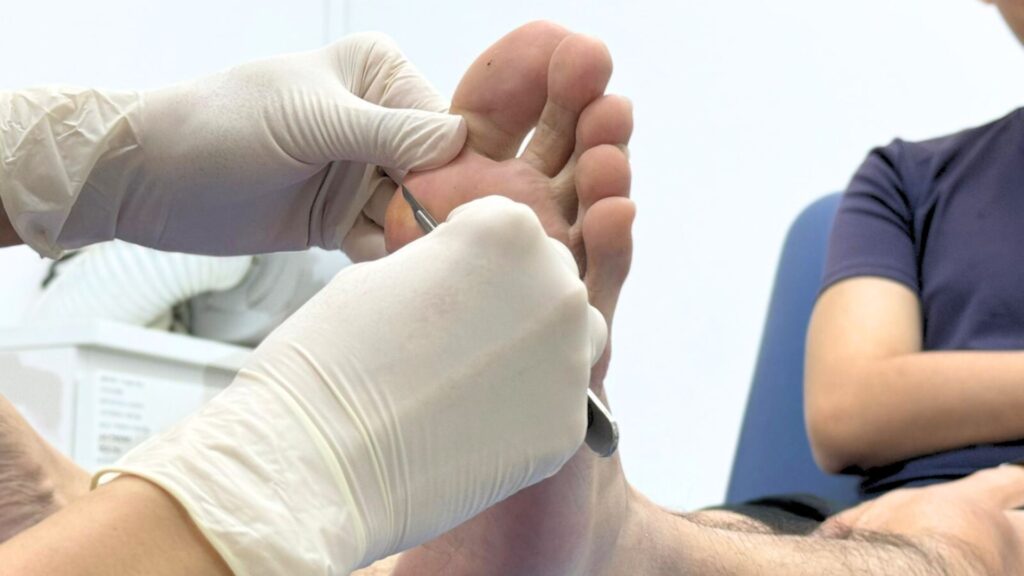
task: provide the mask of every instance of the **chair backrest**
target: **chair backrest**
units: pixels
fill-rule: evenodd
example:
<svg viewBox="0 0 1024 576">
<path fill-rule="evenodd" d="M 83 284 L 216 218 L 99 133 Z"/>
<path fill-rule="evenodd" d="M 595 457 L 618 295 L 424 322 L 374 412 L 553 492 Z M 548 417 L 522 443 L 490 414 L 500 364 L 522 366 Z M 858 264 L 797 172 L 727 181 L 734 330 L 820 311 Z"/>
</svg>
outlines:
<svg viewBox="0 0 1024 576">
<path fill-rule="evenodd" d="M 830 230 L 841 195 L 833 194 L 820 199 L 804 209 L 791 226 L 781 254 L 727 494 L 727 504 L 737 504 L 762 497 L 799 493 L 810 494 L 844 504 L 854 504 L 858 499 L 857 490 L 858 478 L 826 475 L 814 463 L 806 431 L 803 407 L 803 377 L 806 333 L 811 313 L 820 285 Z"/>
</svg>

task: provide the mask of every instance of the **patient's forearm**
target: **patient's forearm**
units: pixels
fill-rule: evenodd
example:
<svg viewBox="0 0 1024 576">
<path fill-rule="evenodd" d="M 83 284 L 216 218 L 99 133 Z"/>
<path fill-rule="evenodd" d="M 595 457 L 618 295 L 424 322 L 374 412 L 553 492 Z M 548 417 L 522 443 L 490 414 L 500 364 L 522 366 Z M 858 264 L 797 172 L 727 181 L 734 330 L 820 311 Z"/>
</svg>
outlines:
<svg viewBox="0 0 1024 576">
<path fill-rule="evenodd" d="M 812 433 L 821 463 L 830 470 L 838 471 L 852 465 L 867 468 L 889 464 L 911 457 L 974 444 L 1007 441 L 1024 438 L 1024 419 L 1020 418 L 1024 403 L 1024 352 L 946 351 L 913 353 L 850 365 L 835 382 L 831 397 L 808 395 Z"/>
<path fill-rule="evenodd" d="M 231 576 L 231 571 L 206 540 L 173 498 L 154 485 L 141 479 L 125 477 L 111 482 L 0 546 L 0 565 L 3 573 L 20 576 L 38 576 L 58 574 L 65 576 L 177 576 L 183 574 L 194 576 Z"/>
<path fill-rule="evenodd" d="M 843 280 L 828 288 L 818 299 L 808 327 L 805 373 L 805 407 L 810 438 L 817 462 L 827 471 L 838 472 L 853 466 L 868 469 L 927 454 L 982 443 L 1008 441 L 1024 438 L 1024 386 L 1024 351 L 924 351 L 924 325 L 919 294 L 904 285 L 888 279 L 866 276 Z"/>
</svg>

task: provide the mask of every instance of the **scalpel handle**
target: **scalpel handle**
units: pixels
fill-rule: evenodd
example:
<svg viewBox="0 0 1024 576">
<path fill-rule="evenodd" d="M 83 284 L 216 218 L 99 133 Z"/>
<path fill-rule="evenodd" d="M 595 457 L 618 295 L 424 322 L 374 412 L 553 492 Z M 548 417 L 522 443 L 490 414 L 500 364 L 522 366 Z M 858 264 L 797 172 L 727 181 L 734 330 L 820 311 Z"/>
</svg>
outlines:
<svg viewBox="0 0 1024 576">
<path fill-rule="evenodd" d="M 585 438 L 585 442 L 592 451 L 602 458 L 607 458 L 614 454 L 617 449 L 619 434 L 617 423 L 606 406 L 592 391 L 588 389 L 588 426 Z"/>
</svg>

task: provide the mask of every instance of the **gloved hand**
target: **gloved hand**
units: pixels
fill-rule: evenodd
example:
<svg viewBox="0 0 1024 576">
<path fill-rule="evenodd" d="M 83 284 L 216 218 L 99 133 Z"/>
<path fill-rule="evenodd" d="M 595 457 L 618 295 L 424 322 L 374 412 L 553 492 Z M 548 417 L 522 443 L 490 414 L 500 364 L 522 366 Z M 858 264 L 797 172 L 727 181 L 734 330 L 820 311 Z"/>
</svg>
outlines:
<svg viewBox="0 0 1024 576">
<path fill-rule="evenodd" d="M 590 366 L 603 354 L 607 329 L 601 314 L 590 306 L 573 257 L 565 247 L 546 236 L 536 216 L 525 206 L 503 198 L 489 197 L 458 207 L 434 233 L 377 262 L 352 265 L 260 344 L 233 384 L 194 416 L 171 431 L 147 441 L 106 472 L 127 472 L 153 481 L 176 498 L 236 574 L 344 574 L 384 556 L 434 538 L 508 496 L 555 473 L 582 444 L 586 426 L 586 394 Z"/>
<path fill-rule="evenodd" d="M 14 226 L 23 240 L 44 255 L 56 256 L 60 251 L 114 238 L 165 250 L 223 255 L 304 249 L 311 246 L 338 248 L 371 196 L 383 186 L 393 186 L 376 167 L 386 168 L 391 176 L 400 180 L 408 170 L 443 166 L 461 150 L 466 135 L 463 119 L 446 114 L 447 105 L 386 36 L 370 33 L 351 36 L 320 50 L 283 56 L 245 65 L 209 77 L 150 92 L 113 92 L 68 88 L 46 88 L 0 93 L 0 196 Z"/>
</svg>

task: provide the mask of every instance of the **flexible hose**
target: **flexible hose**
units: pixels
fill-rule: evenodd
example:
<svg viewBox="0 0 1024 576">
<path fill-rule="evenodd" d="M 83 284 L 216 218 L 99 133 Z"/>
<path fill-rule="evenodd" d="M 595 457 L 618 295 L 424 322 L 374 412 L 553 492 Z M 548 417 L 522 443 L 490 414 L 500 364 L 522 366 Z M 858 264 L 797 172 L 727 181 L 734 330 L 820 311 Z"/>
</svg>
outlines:
<svg viewBox="0 0 1024 576">
<path fill-rule="evenodd" d="M 229 289 L 239 284 L 251 267 L 252 257 L 214 257 L 162 252 L 118 241 L 89 247 L 63 266 L 59 274 L 45 290 L 29 316 L 29 320 L 72 319 L 108 319 L 141 326 L 151 325 L 165 315 L 174 305 L 202 293 Z"/>
</svg>

